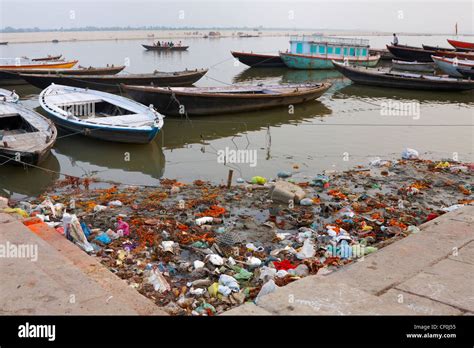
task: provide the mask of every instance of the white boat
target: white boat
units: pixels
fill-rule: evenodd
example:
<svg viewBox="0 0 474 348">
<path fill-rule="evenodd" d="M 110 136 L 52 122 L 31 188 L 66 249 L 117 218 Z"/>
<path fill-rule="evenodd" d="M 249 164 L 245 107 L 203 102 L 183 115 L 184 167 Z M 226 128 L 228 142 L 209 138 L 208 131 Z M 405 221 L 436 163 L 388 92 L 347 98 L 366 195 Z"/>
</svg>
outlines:
<svg viewBox="0 0 474 348">
<path fill-rule="evenodd" d="M 469 69 L 474 67 L 474 60 L 461 59 L 457 58 L 453 58 L 434 56 L 433 54 L 432 58 L 438 67 L 440 69 L 444 72 L 450 76 L 463 78 L 464 77 L 458 70 L 458 68 L 464 68 Z"/>
<path fill-rule="evenodd" d="M 40 105 L 57 125 L 71 132 L 103 140 L 130 143 L 148 143 L 152 141 L 163 126 L 163 116 L 156 111 L 151 104 L 149 107 L 124 97 L 94 90 L 52 84 L 40 93 L 39 100 Z"/>
<path fill-rule="evenodd" d="M 37 165 L 43 161 L 48 155 L 57 138 L 57 131 L 55 125 L 50 120 L 34 111 L 20 105 L 2 101 L 0 104 L 0 163 L 15 163 L 20 164 L 25 163 Z"/>
<path fill-rule="evenodd" d="M 0 87 L 0 101 L 4 101 L 8 102 L 17 103 L 19 100 L 19 96 L 20 95 L 16 94 L 15 90 L 11 91 L 5 89 L 1 89 Z"/>
<path fill-rule="evenodd" d="M 424 62 L 416 62 L 396 60 L 392 60 L 392 69 L 397 70 L 406 71 L 427 72 L 434 72 L 435 68 L 435 64 L 434 63 Z"/>
</svg>

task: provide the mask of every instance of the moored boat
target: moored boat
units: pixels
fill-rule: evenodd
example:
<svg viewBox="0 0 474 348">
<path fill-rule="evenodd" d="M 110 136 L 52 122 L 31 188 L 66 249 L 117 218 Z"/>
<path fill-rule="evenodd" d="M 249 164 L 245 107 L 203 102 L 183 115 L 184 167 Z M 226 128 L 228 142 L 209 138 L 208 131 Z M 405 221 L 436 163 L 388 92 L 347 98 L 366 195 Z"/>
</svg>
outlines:
<svg viewBox="0 0 474 348">
<path fill-rule="evenodd" d="M 474 79 L 474 67 L 468 68 L 470 67 L 458 67 L 457 70 L 464 78 L 470 79 Z"/>
<path fill-rule="evenodd" d="M 5 58 L 0 60 L 0 70 L 22 69 L 67 69 L 71 68 L 77 64 L 79 60 L 67 61 L 42 61 L 36 62 L 29 59 L 21 58 Z"/>
<path fill-rule="evenodd" d="M 231 54 L 242 63 L 251 67 L 286 67 L 285 63 L 282 60 L 279 55 L 273 55 L 253 53 L 231 51 Z"/>
<path fill-rule="evenodd" d="M 320 84 L 303 84 L 268 86 L 238 86 L 216 87 L 192 87 L 188 88 L 184 87 L 167 88 L 125 85 L 123 87 L 132 98 L 143 103 L 156 105 L 157 110 L 166 115 L 177 116 L 185 116 L 212 115 L 250 111 L 255 111 L 274 107 L 292 105 L 314 100 L 320 96 L 331 86 L 328 82 Z"/>
<path fill-rule="evenodd" d="M 438 67 L 440 69 L 444 72 L 450 76 L 455 77 L 464 77 L 457 69 L 459 67 L 471 68 L 474 67 L 474 61 L 468 60 L 463 60 L 455 58 L 432 56 L 433 60 Z"/>
<path fill-rule="evenodd" d="M 455 91 L 470 90 L 474 89 L 474 81 L 470 80 L 419 74 L 388 71 L 377 69 L 352 66 L 345 65 L 334 61 L 335 68 L 342 73 L 346 77 L 356 83 L 373 86 L 397 88 L 426 90 L 437 91 Z"/>
<path fill-rule="evenodd" d="M 422 48 L 426 50 L 434 51 L 438 51 L 453 52 L 456 50 L 452 48 L 448 48 L 436 46 L 422 44 Z"/>
<path fill-rule="evenodd" d="M 380 59 L 380 55 L 370 55 L 369 48 L 369 41 L 364 39 L 354 39 L 318 36 L 305 36 L 301 37 L 292 37 L 290 41 L 290 52 L 280 52 L 280 56 L 283 61 L 289 68 L 300 69 L 333 69 L 332 60 L 341 62 L 348 61 L 353 64 L 365 66 L 375 66 Z"/>
<path fill-rule="evenodd" d="M 424 72 L 432 72 L 436 69 L 434 63 L 424 62 L 412 62 L 396 60 L 392 60 L 392 69 L 397 70 L 407 71 Z"/>
<path fill-rule="evenodd" d="M 431 56 L 433 55 L 453 58 L 456 57 L 459 59 L 474 59 L 474 53 L 459 52 L 453 51 L 432 50 L 428 50 L 421 48 L 406 46 L 399 45 L 395 46 L 391 45 L 387 45 L 387 49 L 399 60 L 411 61 L 424 62 L 433 62 Z"/>
<path fill-rule="evenodd" d="M 57 130 L 53 123 L 48 119 L 32 110 L 18 104 L 4 102 L 0 102 L 0 151 L 1 163 L 6 162 L 14 164 L 25 164 L 37 165 L 41 163 L 48 155 L 57 138 Z"/>
<path fill-rule="evenodd" d="M 126 66 L 115 66 L 111 66 L 103 67 L 81 67 L 70 69 L 26 69 L 22 68 L 18 69 L 12 69 L 0 70 L 0 85 L 12 85 L 25 84 L 27 83 L 24 79 L 20 77 L 20 74 L 31 74 L 54 75 L 80 76 L 87 75 L 113 75 L 118 73 L 123 70 Z"/>
<path fill-rule="evenodd" d="M 53 84 L 41 92 L 39 96 L 39 103 L 57 125 L 71 132 L 103 140 L 128 143 L 148 143 L 153 140 L 163 126 L 163 118 L 153 107 L 149 107 L 123 97 L 99 91 L 74 87 L 57 85 Z"/>
<path fill-rule="evenodd" d="M 15 90 L 12 91 L 0 88 L 0 101 L 10 102 L 15 103 L 19 101 L 19 96 L 20 95 L 16 94 Z"/>
<path fill-rule="evenodd" d="M 474 51 L 474 43 L 461 41 L 451 39 L 447 39 L 448 43 L 456 49 L 458 50 L 473 51 Z"/>
<path fill-rule="evenodd" d="M 7 42 L 0 42 L 0 45 L 6 45 L 9 43 Z"/>
<path fill-rule="evenodd" d="M 121 91 L 120 84 L 164 86 L 189 86 L 196 82 L 207 73 L 207 69 L 188 70 L 175 72 L 156 72 L 148 74 L 130 74 L 108 75 L 88 75 L 78 76 L 70 75 L 22 74 L 19 76 L 29 83 L 39 88 L 45 88 L 53 83 L 56 84 L 65 85 L 83 88 L 89 88 L 108 92 L 117 93 Z"/>
<path fill-rule="evenodd" d="M 190 47 L 188 46 L 166 46 L 150 45 L 142 44 L 142 45 L 146 50 L 157 51 L 167 51 L 165 52 L 172 51 L 185 51 Z"/>
</svg>

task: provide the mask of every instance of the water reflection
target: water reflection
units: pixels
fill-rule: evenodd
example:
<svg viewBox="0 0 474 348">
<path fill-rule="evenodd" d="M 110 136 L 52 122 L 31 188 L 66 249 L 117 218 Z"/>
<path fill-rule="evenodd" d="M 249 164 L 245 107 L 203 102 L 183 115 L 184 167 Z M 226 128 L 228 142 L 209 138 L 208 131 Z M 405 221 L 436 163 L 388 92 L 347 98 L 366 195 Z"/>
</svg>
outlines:
<svg viewBox="0 0 474 348">
<path fill-rule="evenodd" d="M 41 165 L 41 166 L 47 170 L 25 166 L 25 167 L 14 165 L 5 165 L 1 167 L 0 174 L 0 196 L 10 197 L 16 194 L 24 195 L 25 196 L 38 195 L 42 193 L 57 180 L 59 179 L 60 164 L 57 157 L 53 151 Z"/>
<path fill-rule="evenodd" d="M 127 172 L 138 172 L 157 179 L 163 175 L 165 167 L 165 156 L 159 143 L 158 139 L 146 145 L 138 144 L 111 143 L 81 136 L 75 135 L 59 139 L 56 143 L 54 148 L 57 153 L 66 156 L 73 166 L 76 166 L 78 162 L 86 163 L 108 169 L 118 169 Z"/>
<path fill-rule="evenodd" d="M 296 83 L 319 82 L 323 82 L 328 80 L 342 78 L 342 75 L 338 72 L 334 70 L 300 70 L 284 68 L 249 68 L 236 75 L 233 79 L 233 83 L 252 83 L 267 82 L 274 79 L 276 83 Z"/>
<path fill-rule="evenodd" d="M 205 117 L 194 117 L 187 120 L 186 119 L 166 118 L 161 142 L 164 148 L 168 149 L 181 148 L 189 144 L 212 140 L 239 135 L 245 132 L 256 131 L 269 127 L 278 127 L 287 124 L 296 124 L 311 120 L 316 117 L 320 117 L 332 114 L 332 111 L 320 101 L 317 100 L 294 106 L 293 114 L 286 107 L 253 112 Z"/>
<path fill-rule="evenodd" d="M 351 83 L 339 89 L 332 95 L 332 99 L 360 98 L 375 99 L 386 99 L 418 101 L 421 103 L 425 103 L 448 104 L 452 103 L 470 105 L 474 105 L 474 91 L 467 91 L 447 93 L 437 93 L 428 91 L 414 90 L 408 90 L 392 88 L 381 88 Z"/>
</svg>

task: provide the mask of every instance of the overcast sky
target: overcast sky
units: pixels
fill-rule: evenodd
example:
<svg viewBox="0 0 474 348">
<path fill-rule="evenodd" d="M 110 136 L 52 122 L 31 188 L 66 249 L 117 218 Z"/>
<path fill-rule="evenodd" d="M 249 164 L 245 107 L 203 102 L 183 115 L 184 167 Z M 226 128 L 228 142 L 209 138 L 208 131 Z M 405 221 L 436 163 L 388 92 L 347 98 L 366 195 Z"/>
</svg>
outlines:
<svg viewBox="0 0 474 348">
<path fill-rule="evenodd" d="M 304 1 L 246 0 L 215 0 L 211 1 L 197 0 L 180 1 L 144 0 L 14 0 L 0 0 L 0 27 L 32 28 L 30 27 L 48 28 L 97 26 L 97 27 L 120 26 L 222 27 L 243 26 L 253 27 L 261 25 L 265 27 L 364 30 L 397 32 L 453 33 L 456 21 L 460 33 L 474 34 L 474 25 L 473 0 L 414 1 L 360 0 L 331 1 L 311 0 Z"/>
</svg>

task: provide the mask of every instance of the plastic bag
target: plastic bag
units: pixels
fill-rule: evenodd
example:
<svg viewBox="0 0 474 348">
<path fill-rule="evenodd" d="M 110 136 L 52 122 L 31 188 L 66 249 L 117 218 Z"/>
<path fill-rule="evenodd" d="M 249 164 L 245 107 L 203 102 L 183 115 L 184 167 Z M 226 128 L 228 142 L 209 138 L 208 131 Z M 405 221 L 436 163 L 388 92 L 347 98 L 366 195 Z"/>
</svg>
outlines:
<svg viewBox="0 0 474 348">
<path fill-rule="evenodd" d="M 271 279 L 265 283 L 262 287 L 255 300 L 255 302 L 257 305 L 262 298 L 263 297 L 273 292 L 277 289 L 277 287 L 273 279 Z"/>
</svg>

